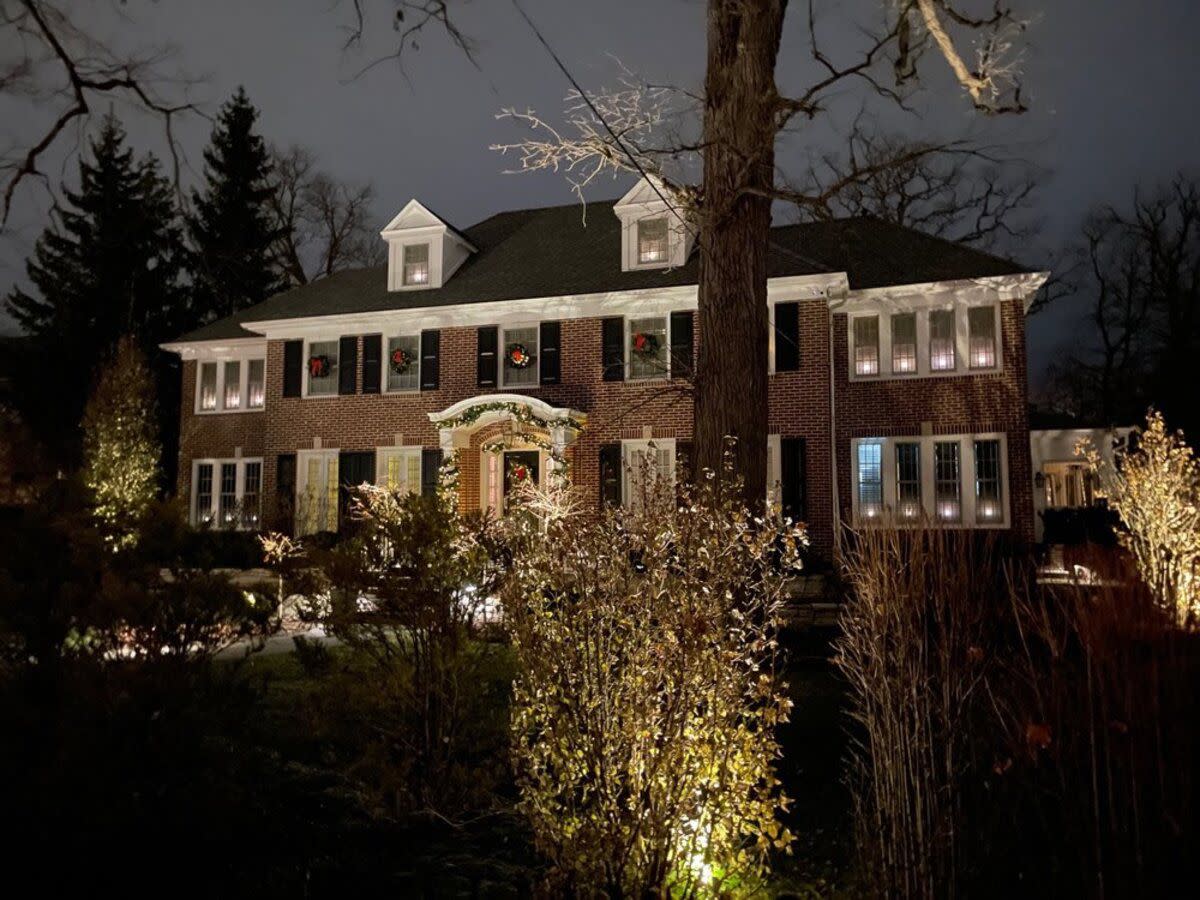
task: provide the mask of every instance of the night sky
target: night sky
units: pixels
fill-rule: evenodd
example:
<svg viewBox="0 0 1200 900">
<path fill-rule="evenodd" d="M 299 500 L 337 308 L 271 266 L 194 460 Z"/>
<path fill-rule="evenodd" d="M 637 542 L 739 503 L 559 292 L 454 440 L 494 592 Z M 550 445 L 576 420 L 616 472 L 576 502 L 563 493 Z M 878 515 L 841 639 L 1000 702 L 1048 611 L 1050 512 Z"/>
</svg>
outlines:
<svg viewBox="0 0 1200 900">
<path fill-rule="evenodd" d="M 367 0 L 371 42 L 356 55 L 341 52 L 351 7 L 331 0 L 206 0 L 200 2 L 128 0 L 122 21 L 108 6 L 96 21 L 123 46 L 174 44 L 175 66 L 203 79 L 192 92 L 210 113 L 241 83 L 262 112 L 261 131 L 272 142 L 303 144 L 315 152 L 322 166 L 342 179 L 373 181 L 380 227 L 414 195 L 461 227 L 502 209 L 572 202 L 568 186 L 561 176 L 502 174 L 512 164 L 488 149 L 489 144 L 518 137 L 515 127 L 493 117 L 502 106 L 531 107 L 553 118 L 569 87 L 508 0 L 477 0 L 460 6 L 458 25 L 479 43 L 478 70 L 435 31 L 421 37 L 417 51 L 406 50 L 405 73 L 387 63 L 355 79 L 361 66 L 388 50 L 393 39 L 386 0 Z M 937 59 L 929 58 L 917 117 L 889 115 L 883 123 L 919 135 L 957 136 L 967 132 L 1038 164 L 1044 172 L 1037 200 L 1040 238 L 1012 254 L 1031 263 L 1048 260 L 1075 234 L 1086 211 L 1098 203 L 1125 203 L 1136 185 L 1154 186 L 1181 170 L 1195 172 L 1200 141 L 1200 56 L 1195 51 L 1200 5 L 1196 0 L 1011 0 L 1016 9 L 1036 13 L 1024 68 L 1030 112 L 1019 118 L 982 123 L 946 79 Z M 704 3 L 700 0 L 525 0 L 525 7 L 579 79 L 590 88 L 613 83 L 616 69 L 610 54 L 646 79 L 698 90 L 704 70 Z M 7 293 L 46 219 L 45 191 L 31 183 L 23 188 L 10 232 L 0 239 L 0 291 Z M 1037 375 L 1058 350 L 1073 342 L 1079 307 L 1066 304 L 1030 320 L 1031 370 Z M 803 3 L 793 2 L 777 77 L 782 91 L 802 86 L 808 58 Z M 50 111 L 0 102 L 0 140 L 26 139 Z M 780 166 L 795 173 L 803 169 L 804 154 L 826 149 L 830 133 L 823 126 L 786 138 Z M 849 52 L 857 39 L 832 0 L 824 0 L 831 55 Z M 134 144 L 141 149 L 163 149 L 159 127 L 118 105 Z M 181 135 L 193 178 L 210 125 L 199 118 L 183 125 Z M 878 20 L 878 0 L 839 4 L 857 10 L 860 24 Z M 847 89 L 837 112 L 844 119 L 860 104 L 862 95 Z M 594 198 L 617 197 L 628 183 L 596 185 Z M 57 166 L 71 142 L 61 144 Z"/>
</svg>

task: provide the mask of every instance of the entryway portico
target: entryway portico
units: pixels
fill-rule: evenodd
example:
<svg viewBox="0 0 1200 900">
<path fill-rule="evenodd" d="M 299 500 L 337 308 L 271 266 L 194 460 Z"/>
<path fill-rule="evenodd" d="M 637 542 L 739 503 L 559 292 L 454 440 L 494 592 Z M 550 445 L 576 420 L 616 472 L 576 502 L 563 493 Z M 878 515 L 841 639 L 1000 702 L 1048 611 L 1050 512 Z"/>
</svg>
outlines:
<svg viewBox="0 0 1200 900">
<path fill-rule="evenodd" d="M 498 393 L 477 396 L 460 401 L 439 412 L 429 413 L 430 422 L 437 428 L 444 461 L 444 485 L 453 490 L 461 509 L 480 509 L 501 516 L 505 510 L 505 498 L 512 487 L 529 478 L 544 486 L 551 478 L 566 478 L 568 452 L 586 423 L 586 414 L 568 407 L 555 407 L 538 398 L 514 393 Z"/>
</svg>

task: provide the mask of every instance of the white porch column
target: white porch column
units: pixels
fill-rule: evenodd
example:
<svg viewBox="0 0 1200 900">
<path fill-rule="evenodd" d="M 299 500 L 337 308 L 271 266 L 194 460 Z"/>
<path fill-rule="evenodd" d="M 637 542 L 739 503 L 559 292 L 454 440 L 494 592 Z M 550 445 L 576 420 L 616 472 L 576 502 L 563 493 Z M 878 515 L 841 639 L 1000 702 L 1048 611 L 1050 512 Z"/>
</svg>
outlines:
<svg viewBox="0 0 1200 900">
<path fill-rule="evenodd" d="M 570 429 L 564 425 L 554 425 L 549 430 L 553 452 L 550 462 L 553 474 L 566 477 L 565 450 L 570 440 Z"/>
</svg>

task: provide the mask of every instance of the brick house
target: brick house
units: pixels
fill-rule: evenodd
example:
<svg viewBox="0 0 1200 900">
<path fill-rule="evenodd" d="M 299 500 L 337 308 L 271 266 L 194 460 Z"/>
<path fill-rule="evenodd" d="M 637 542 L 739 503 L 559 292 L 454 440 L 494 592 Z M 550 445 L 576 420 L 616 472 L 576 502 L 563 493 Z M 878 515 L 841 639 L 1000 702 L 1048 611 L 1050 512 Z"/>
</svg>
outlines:
<svg viewBox="0 0 1200 900">
<path fill-rule="evenodd" d="M 165 345 L 183 358 L 179 494 L 189 500 L 192 520 L 228 526 L 293 525 L 300 533 L 337 528 L 346 485 L 372 481 L 412 490 L 434 490 L 441 471 L 455 483 L 461 508 L 502 510 L 514 480 L 562 470 L 594 502 L 631 503 L 636 464 L 652 451 L 663 477 L 671 477 L 691 438 L 692 406 L 687 379 L 701 336 L 696 324 L 698 250 L 650 185 L 641 182 L 617 202 L 565 206 L 504 212 L 460 232 L 414 199 L 381 232 L 388 251 L 387 265 L 337 274 L 272 298 Z M 1045 276 L 1002 259 L 877 220 L 862 218 L 772 228 L 768 292 L 772 332 L 769 358 L 770 406 L 768 465 L 773 495 L 787 512 L 807 522 L 816 552 L 830 555 L 839 523 L 931 518 L 950 527 L 1006 529 L 1021 541 L 1033 539 L 1033 500 L 1026 399 L 1024 312 Z"/>
</svg>

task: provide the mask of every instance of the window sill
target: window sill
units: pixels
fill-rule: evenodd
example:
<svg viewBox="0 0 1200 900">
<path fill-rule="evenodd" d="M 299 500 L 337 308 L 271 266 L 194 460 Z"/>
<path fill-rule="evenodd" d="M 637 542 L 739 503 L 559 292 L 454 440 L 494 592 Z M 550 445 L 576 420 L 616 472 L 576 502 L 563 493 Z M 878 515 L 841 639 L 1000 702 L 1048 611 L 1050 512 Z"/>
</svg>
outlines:
<svg viewBox="0 0 1200 900">
<path fill-rule="evenodd" d="M 941 379 L 957 377 L 967 377 L 981 375 L 994 375 L 1001 374 L 1005 371 L 1001 365 L 992 368 L 937 370 L 932 370 L 924 372 L 900 373 L 889 373 L 873 375 L 859 375 L 852 372 L 849 376 L 849 382 L 869 383 L 887 381 L 908 381 L 920 379 Z"/>
<path fill-rule="evenodd" d="M 195 410 L 195 415 L 200 416 L 212 416 L 229 414 L 231 415 L 253 413 L 261 413 L 265 412 L 265 405 L 260 407 L 229 409 Z"/>
</svg>

